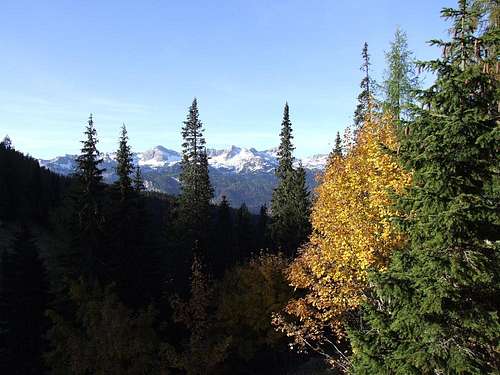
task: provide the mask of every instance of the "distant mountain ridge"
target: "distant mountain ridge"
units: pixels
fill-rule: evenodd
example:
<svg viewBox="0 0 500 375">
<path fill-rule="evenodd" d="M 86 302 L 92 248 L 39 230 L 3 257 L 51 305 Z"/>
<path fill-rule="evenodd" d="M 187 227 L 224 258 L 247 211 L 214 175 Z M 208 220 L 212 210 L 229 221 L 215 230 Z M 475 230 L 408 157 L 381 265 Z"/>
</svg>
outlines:
<svg viewBox="0 0 500 375">
<path fill-rule="evenodd" d="M 277 181 L 274 172 L 277 162 L 277 149 L 259 151 L 254 148 L 245 148 L 232 146 L 223 150 L 208 149 L 210 177 L 215 190 L 215 199 L 219 200 L 222 195 L 226 195 L 233 206 L 237 207 L 245 202 L 252 211 L 257 211 L 262 204 L 268 204 Z M 180 190 L 179 178 L 181 156 L 179 152 L 159 145 L 145 151 L 134 153 L 133 158 L 134 164 L 140 166 L 147 189 L 165 192 L 171 194 L 178 194 Z M 319 154 L 301 160 L 297 159 L 296 164 L 301 162 L 306 171 L 308 183 L 312 189 L 316 186 L 316 177 L 325 167 L 328 155 Z M 74 171 L 76 155 L 66 155 L 46 160 L 39 158 L 39 164 L 54 172 L 64 175 L 70 174 Z M 104 153 L 102 167 L 106 169 L 104 176 L 106 182 L 113 182 L 116 178 L 115 168 L 116 166 L 115 153 Z"/>
</svg>

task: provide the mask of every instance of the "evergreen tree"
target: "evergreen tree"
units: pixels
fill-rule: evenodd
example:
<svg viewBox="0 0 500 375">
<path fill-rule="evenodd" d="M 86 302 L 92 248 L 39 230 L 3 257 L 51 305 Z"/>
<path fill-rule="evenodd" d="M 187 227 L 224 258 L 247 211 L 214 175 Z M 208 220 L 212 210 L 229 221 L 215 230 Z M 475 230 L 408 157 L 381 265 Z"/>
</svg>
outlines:
<svg viewBox="0 0 500 375">
<path fill-rule="evenodd" d="M 494 186 L 498 181 L 499 92 L 497 77 L 487 73 L 487 67 L 497 67 L 497 57 L 486 54 L 492 43 L 498 43 L 500 36 L 498 27 L 491 28 L 481 35 L 476 32 L 478 13 L 470 1 L 460 0 L 458 9 L 443 9 L 442 16 L 453 21 L 451 42 L 435 41 L 431 43 L 443 47 L 444 51 L 442 58 L 422 64 L 437 75 L 434 84 L 419 96 L 424 105 L 409 124 L 409 135 L 403 136 L 400 155 L 405 167 L 413 172 L 413 187 L 397 201 L 402 212 L 400 219 L 402 228 L 408 235 L 408 243 L 403 249 L 394 253 L 387 271 L 374 273 L 371 279 L 374 291 L 364 313 L 363 330 L 351 332 L 354 372 L 361 374 L 385 373 L 396 374 L 482 374 L 499 372 L 498 339 L 500 335 L 500 244 L 499 193 Z"/>
<path fill-rule="evenodd" d="M 131 176 L 134 170 L 133 163 L 133 158 L 130 146 L 128 144 L 128 137 L 126 128 L 124 123 L 121 130 L 121 134 L 119 142 L 119 147 L 116 154 L 116 163 L 117 161 L 116 171 L 118 178 L 115 184 L 118 188 L 120 193 L 121 200 L 125 200 L 132 193 L 133 189 L 133 181 Z"/>
<path fill-rule="evenodd" d="M 342 157 L 343 153 L 343 149 L 342 140 L 339 132 L 337 132 L 336 135 L 335 141 L 335 145 L 332 151 L 330 152 L 329 159 L 330 160 L 335 157 Z"/>
<path fill-rule="evenodd" d="M 208 168 L 208 157 L 206 151 L 203 125 L 199 118 L 198 108 L 196 99 L 194 99 L 192 104 L 189 109 L 189 113 L 182 129 L 182 135 L 183 139 L 182 150 L 181 172 L 180 177 L 181 188 L 180 205 L 183 223 L 189 237 L 198 248 L 205 246 L 210 213 L 210 202 L 213 196 L 213 189 L 210 183 Z"/>
<path fill-rule="evenodd" d="M 103 194 L 104 194 L 103 171 L 100 167 L 102 160 L 97 149 L 98 138 L 92 115 L 90 115 L 84 134 L 86 138 L 82 142 L 81 154 L 76 158 L 76 167 L 74 183 L 64 205 L 57 216 L 59 232 L 57 238 L 62 242 L 58 244 L 57 267 L 62 274 L 70 278 L 77 278 L 82 277 L 95 280 L 107 276 L 105 256 L 103 251 L 104 229 Z"/>
<path fill-rule="evenodd" d="M 107 228 L 108 244 L 105 249 L 109 252 L 106 262 L 110 265 L 109 282 L 116 282 L 116 290 L 121 300 L 128 306 L 136 308 L 144 307 L 153 298 L 154 292 L 157 288 L 155 284 L 160 282 L 158 265 L 160 260 L 154 250 L 154 246 L 147 241 L 147 230 L 146 225 L 147 217 L 140 193 L 142 181 L 138 167 L 135 171 L 136 175 L 133 180 L 132 175 L 134 170 L 132 153 L 128 141 L 127 130 L 123 125 L 116 155 L 117 165 L 116 170 L 118 178 L 114 185 L 112 196 L 112 204 L 109 210 Z"/>
<path fill-rule="evenodd" d="M 293 255 L 301 243 L 306 239 L 308 231 L 308 226 L 304 229 L 304 217 L 307 222 L 309 213 L 309 199 L 305 182 L 305 171 L 300 167 L 298 171 L 294 168 L 292 124 L 289 118 L 289 107 L 287 102 L 285 106 L 280 136 L 281 140 L 278 152 L 278 166 L 276 169 L 276 175 L 278 178 L 278 184 L 273 193 L 271 205 L 272 222 L 270 228 L 272 240 L 277 247 L 289 255 Z"/>
<path fill-rule="evenodd" d="M 295 225 L 296 229 L 295 239 L 296 239 L 297 246 L 306 240 L 311 231 L 310 216 L 311 207 L 310 192 L 309 192 L 306 180 L 306 173 L 301 163 L 300 164 L 294 174 L 294 181 L 293 185 L 294 189 L 293 193 L 295 206 L 295 214 L 294 216 L 296 221 Z"/>
<path fill-rule="evenodd" d="M 92 113 L 89 118 L 85 133 L 86 139 L 82 141 L 83 146 L 81 150 L 81 154 L 76 158 L 76 175 L 78 182 L 76 204 L 78 227 L 74 229 L 78 231 L 77 235 L 81 254 L 81 266 L 78 271 L 86 277 L 94 278 L 104 274 L 106 270 L 102 270 L 102 261 L 98 259 L 102 257 L 101 250 L 102 252 L 101 244 L 103 237 L 103 227 L 104 219 L 102 207 L 102 200 L 104 187 L 102 174 L 104 170 L 99 167 L 102 162 L 101 154 L 97 149 L 97 132 L 94 126 Z"/>
<path fill-rule="evenodd" d="M 277 177 L 282 180 L 286 179 L 290 175 L 294 172 L 293 165 L 294 161 L 293 152 L 295 148 L 292 143 L 293 136 L 292 133 L 292 124 L 289 117 L 289 107 L 288 103 L 285 103 L 284 111 L 283 116 L 283 120 L 281 126 L 280 139 L 280 143 L 279 148 L 277 153 L 278 163 L 279 163 L 276 172 Z"/>
<path fill-rule="evenodd" d="M 354 135 L 356 136 L 359 130 L 364 123 L 366 116 L 374 109 L 374 88 L 375 84 L 370 75 L 370 56 L 368 52 L 368 44 L 365 42 L 363 47 L 362 54 L 363 63 L 359 69 L 365 74 L 360 84 L 361 92 L 358 96 L 358 103 L 354 115 Z"/>
<path fill-rule="evenodd" d="M 140 167 L 137 165 L 134 172 L 133 182 L 133 186 L 134 190 L 136 193 L 140 193 L 145 190 L 144 180 L 143 179 Z"/>
<path fill-rule="evenodd" d="M 416 73 L 416 68 L 412 54 L 408 47 L 407 37 L 405 32 L 397 28 L 390 49 L 385 55 L 387 66 L 386 77 L 383 83 L 383 89 L 385 98 L 384 107 L 394 115 L 396 119 L 409 119 L 411 105 L 415 104 L 415 91 L 419 86 L 419 82 Z"/>
<path fill-rule="evenodd" d="M 45 316 L 45 310 L 48 305 L 48 282 L 45 268 L 39 256 L 37 247 L 28 228 L 23 226 L 16 236 L 12 248 L 12 252 L 5 251 L 2 255 L 0 274 L 0 374 L 41 374 L 44 370 L 42 355 L 45 349 L 45 345 L 43 337 L 47 328 L 47 324 Z"/>
</svg>

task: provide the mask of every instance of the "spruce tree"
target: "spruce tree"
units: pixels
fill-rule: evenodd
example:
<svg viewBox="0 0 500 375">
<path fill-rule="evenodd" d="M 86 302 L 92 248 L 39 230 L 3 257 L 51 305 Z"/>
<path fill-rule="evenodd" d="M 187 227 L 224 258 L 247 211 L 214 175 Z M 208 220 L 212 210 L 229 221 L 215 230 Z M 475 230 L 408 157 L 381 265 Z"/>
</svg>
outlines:
<svg viewBox="0 0 500 375">
<path fill-rule="evenodd" d="M 337 132 L 336 135 L 335 141 L 335 145 L 331 152 L 330 151 L 329 160 L 330 160 L 334 157 L 342 157 L 343 153 L 343 149 L 342 140 L 340 134 L 340 132 Z"/>
<path fill-rule="evenodd" d="M 133 182 L 132 180 L 134 191 L 139 194 L 143 191 L 145 190 L 145 186 L 143 178 L 140 167 L 137 165 L 135 168 L 134 173 Z"/>
<path fill-rule="evenodd" d="M 81 276 L 92 279 L 99 278 L 106 274 L 103 260 L 102 243 L 104 231 L 103 194 L 104 190 L 103 177 L 103 170 L 99 167 L 103 161 L 97 148 L 98 139 L 92 115 L 91 113 L 84 134 L 86 138 L 82 142 L 81 154 L 76 159 L 76 170 L 75 174 L 77 182 L 76 190 L 73 196 L 73 214 L 75 227 L 70 229 L 73 238 L 71 246 L 76 246 L 77 254 L 73 254 L 76 258 L 70 259 L 71 265 L 70 276 L 76 277 Z"/>
<path fill-rule="evenodd" d="M 118 178 L 115 184 L 120 192 L 120 196 L 121 200 L 125 200 L 129 197 L 133 190 L 133 185 L 132 174 L 134 169 L 133 162 L 133 157 L 130 146 L 128 144 L 128 137 L 126 127 L 123 123 L 119 143 L 119 147 L 116 154 L 116 163 L 117 161 L 116 171 Z"/>
<path fill-rule="evenodd" d="M 285 103 L 283 118 L 281 126 L 280 137 L 280 143 L 277 154 L 278 162 L 278 166 L 276 170 L 276 174 L 278 178 L 282 179 L 286 179 L 290 175 L 294 173 L 293 165 L 294 161 L 293 152 L 295 148 L 292 143 L 293 138 L 292 131 L 292 124 L 290 120 L 289 113 L 289 107 L 288 103 Z"/>
<path fill-rule="evenodd" d="M 147 213 L 144 209 L 141 193 L 142 183 L 139 168 L 135 169 L 133 165 L 133 155 L 129 143 L 126 129 L 124 125 L 121 130 L 118 149 L 116 153 L 117 164 L 116 169 L 118 178 L 113 187 L 112 196 L 112 204 L 108 212 L 107 231 L 108 243 L 106 247 L 108 254 L 106 261 L 109 269 L 109 281 L 116 283 L 116 291 L 121 299 L 127 306 L 137 308 L 144 307 L 153 296 L 159 281 L 158 272 L 159 260 L 153 246 L 147 239 Z M 134 170 L 136 175 L 132 177 Z"/>
<path fill-rule="evenodd" d="M 358 96 L 358 103 L 354 115 L 354 134 L 355 136 L 364 123 L 366 117 L 373 109 L 375 104 L 374 93 L 374 89 L 375 83 L 372 79 L 370 73 L 370 68 L 371 64 L 370 60 L 370 56 L 368 52 L 368 45 L 365 41 L 362 51 L 362 58 L 363 62 L 360 68 L 360 70 L 365 74 L 360 84 L 361 92 Z"/>
<path fill-rule="evenodd" d="M 411 51 L 409 51 L 406 33 L 399 28 L 397 28 L 389 50 L 385 55 L 387 67 L 383 84 L 384 100 L 384 107 L 392 113 L 398 120 L 402 119 L 405 120 L 409 119 L 410 112 L 410 108 L 415 102 L 415 92 L 419 85 L 419 81 L 416 72 L 416 65 Z"/>
<path fill-rule="evenodd" d="M 274 244 L 280 249 L 290 255 L 294 255 L 299 245 L 306 239 L 308 231 L 308 225 L 305 229 L 303 226 L 308 219 L 309 211 L 309 199 L 308 194 L 303 193 L 307 190 L 305 183 L 305 172 L 301 167 L 297 171 L 293 165 L 294 161 L 293 152 L 294 148 L 292 142 L 293 137 L 292 132 L 292 125 L 289 116 L 289 108 L 288 103 L 285 103 L 283 118 L 280 135 L 281 140 L 278 152 L 278 165 L 276 169 L 276 175 L 278 178 L 278 183 L 273 193 L 271 204 L 271 209 L 272 221 L 270 226 L 271 236 Z"/>
<path fill-rule="evenodd" d="M 182 129 L 182 135 L 183 139 L 180 181 L 181 185 L 180 206 L 183 225 L 191 242 L 199 248 L 205 246 L 210 213 L 210 202 L 213 196 L 213 189 L 210 182 L 208 166 L 208 158 L 206 150 L 203 125 L 199 118 L 199 113 L 196 99 L 194 99 Z"/>
<path fill-rule="evenodd" d="M 497 57 L 486 53 L 500 38 L 499 27 L 491 28 L 481 35 L 477 33 L 477 8 L 468 0 L 460 0 L 458 9 L 443 9 L 442 16 L 453 21 L 450 42 L 435 40 L 431 43 L 443 48 L 443 57 L 421 65 L 436 74 L 436 81 L 419 95 L 423 105 L 409 124 L 409 134 L 402 137 L 400 155 L 404 166 L 413 173 L 413 184 L 408 193 L 398 199 L 401 226 L 408 236 L 408 244 L 394 253 L 387 271 L 372 274 L 371 280 L 374 290 L 364 310 L 363 329 L 351 332 L 354 372 L 360 374 L 491 374 L 500 372 L 499 346 L 500 328 L 500 231 L 498 178 L 499 96 L 498 76 L 487 73 L 498 66 Z"/>
<path fill-rule="evenodd" d="M 39 256 L 39 252 L 29 229 L 24 225 L 16 235 L 11 251 L 3 253 L 0 268 L 0 374 L 40 374 L 44 372 L 43 361 L 42 357 L 45 350 L 44 334 L 48 327 L 45 315 L 45 311 L 48 306 L 48 282 L 45 267 Z"/>
</svg>

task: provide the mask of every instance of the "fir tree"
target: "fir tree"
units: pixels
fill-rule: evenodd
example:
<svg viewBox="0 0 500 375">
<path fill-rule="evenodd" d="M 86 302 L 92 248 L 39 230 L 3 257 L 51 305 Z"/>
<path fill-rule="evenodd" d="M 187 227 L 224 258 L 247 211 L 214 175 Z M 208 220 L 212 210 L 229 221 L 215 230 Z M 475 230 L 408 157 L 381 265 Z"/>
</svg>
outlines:
<svg viewBox="0 0 500 375">
<path fill-rule="evenodd" d="M 294 167 L 292 126 L 289 116 L 289 107 L 287 102 L 285 105 L 280 135 L 281 140 L 278 152 L 278 165 L 276 169 L 276 175 L 278 178 L 278 184 L 273 193 L 271 205 L 272 222 L 270 228 L 272 240 L 276 246 L 290 255 L 294 254 L 300 244 L 305 240 L 304 233 L 308 232 L 308 229 L 303 227 L 304 222 L 304 218 L 308 218 L 308 214 L 309 199 L 307 194 L 304 194 L 305 182 L 305 171 L 301 168 L 297 171 Z"/>
<path fill-rule="evenodd" d="M 213 196 L 213 189 L 210 183 L 208 168 L 208 158 L 205 146 L 205 139 L 203 135 L 204 130 L 202 123 L 199 119 L 199 113 L 196 99 L 194 99 L 192 104 L 189 109 L 189 113 L 182 129 L 182 135 L 183 139 L 182 150 L 181 172 L 180 176 L 181 188 L 180 205 L 183 222 L 189 238 L 200 246 L 204 246 L 206 241 L 210 210 L 210 202 Z"/>
<path fill-rule="evenodd" d="M 342 140 L 339 132 L 337 132 L 336 135 L 335 141 L 335 145 L 332 151 L 330 152 L 329 159 L 330 160 L 335 157 L 342 157 L 343 153 L 343 149 Z"/>
<path fill-rule="evenodd" d="M 371 77 L 370 72 L 370 56 L 368 52 L 368 45 L 365 41 L 362 52 L 362 56 L 363 62 L 360 68 L 360 70 L 365 74 L 360 84 L 361 92 L 358 96 L 358 103 L 354 115 L 354 134 L 355 136 L 363 124 L 367 115 L 373 110 L 374 106 L 374 96 L 373 89 L 375 85 Z"/>
<path fill-rule="evenodd" d="M 109 268 L 109 281 L 115 283 L 117 292 L 122 301 L 128 306 L 136 308 L 145 306 L 151 299 L 155 289 L 154 282 L 159 282 L 158 269 L 159 260 L 146 238 L 146 228 L 147 214 L 144 209 L 141 193 L 142 181 L 139 168 L 135 170 L 136 176 L 132 180 L 132 174 L 134 170 L 132 153 L 128 142 L 127 129 L 123 125 L 116 155 L 117 165 L 116 170 L 118 178 L 114 185 L 112 196 L 112 203 L 108 215 L 107 230 L 108 242 L 106 249 L 109 253 L 106 260 Z"/>
<path fill-rule="evenodd" d="M 293 138 L 292 131 L 292 125 L 289 116 L 289 107 L 287 102 L 284 107 L 283 120 L 281 126 L 280 138 L 281 142 L 277 152 L 278 162 L 278 166 L 276 170 L 276 174 L 278 178 L 283 179 L 287 178 L 289 174 L 293 173 L 293 167 L 294 159 L 293 155 L 294 147 L 292 143 Z"/>
<path fill-rule="evenodd" d="M 408 244 L 401 250 L 394 253 L 387 271 L 373 274 L 371 281 L 375 291 L 364 311 L 364 329 L 351 333 L 354 356 L 354 372 L 361 374 L 385 373 L 396 374 L 475 374 L 498 373 L 500 369 L 498 352 L 500 297 L 500 246 L 499 193 L 494 186 L 498 179 L 499 154 L 498 149 L 498 104 L 499 100 L 498 81 L 485 67 L 495 67 L 497 57 L 485 53 L 500 36 L 498 27 L 489 29 L 483 34 L 477 34 L 477 8 L 466 0 L 460 0 L 458 9 L 443 9 L 442 16 L 453 21 L 451 42 L 431 41 L 444 49 L 442 58 L 421 65 L 436 74 L 436 82 L 419 96 L 424 105 L 409 124 L 409 134 L 402 137 L 401 157 L 405 167 L 413 173 L 413 187 L 397 201 L 402 212 L 400 219 L 402 228 L 408 235 Z"/>
<path fill-rule="evenodd" d="M 412 53 L 409 49 L 407 39 L 406 33 L 397 27 L 390 49 L 385 55 L 387 66 L 386 77 L 383 83 L 383 89 L 385 98 L 384 107 L 394 115 L 396 119 L 409 119 L 410 112 L 410 108 L 415 102 L 415 92 L 419 85 L 419 81 L 416 72 L 416 68 Z"/>
<path fill-rule="evenodd" d="M 28 228 L 23 226 L 16 236 L 12 248 L 12 252 L 5 251 L 2 255 L 0 274 L 0 373 L 5 374 L 40 374 L 44 372 L 42 356 L 45 349 L 44 336 L 47 326 L 45 311 L 48 305 L 48 282 L 45 268 L 39 256 L 37 247 Z"/>
<path fill-rule="evenodd" d="M 119 147 L 116 154 L 116 163 L 117 161 L 116 171 L 118 178 L 115 184 L 119 190 L 120 194 L 122 200 L 125 200 L 131 193 L 133 189 L 133 181 L 131 176 L 134 170 L 133 163 L 133 158 L 130 146 L 128 144 L 128 137 L 126 127 L 123 123 L 119 143 Z"/>
<path fill-rule="evenodd" d="M 136 193 L 140 193 L 145 190 L 144 180 L 143 179 L 140 167 L 137 165 L 135 168 L 134 174 L 133 181 L 132 180 L 134 190 Z"/>
<path fill-rule="evenodd" d="M 81 154 L 76 158 L 76 176 L 79 180 L 82 193 L 86 195 L 90 200 L 88 209 L 89 213 L 96 213 L 100 210 L 93 209 L 96 207 L 97 195 L 101 193 L 103 189 L 102 181 L 103 177 L 102 174 L 103 170 L 99 167 L 102 162 L 102 158 L 100 157 L 100 153 L 97 149 L 97 145 L 98 141 L 97 136 L 97 132 L 94 126 L 94 124 L 92 113 L 89 118 L 85 133 L 86 139 L 80 142 L 84 145 L 81 150 Z"/>
<path fill-rule="evenodd" d="M 77 253 L 72 255 L 70 276 L 78 276 L 82 275 L 91 279 L 98 278 L 106 273 L 102 259 L 102 248 L 104 217 L 102 203 L 104 187 L 102 174 L 104 170 L 99 167 L 102 162 L 97 146 L 98 140 L 92 114 L 91 113 L 84 134 L 87 138 L 81 142 L 83 144 L 80 155 L 76 159 L 76 178 L 78 183 L 73 199 L 73 213 L 76 226 L 70 229 L 73 237 L 71 246 L 76 246 Z"/>
</svg>

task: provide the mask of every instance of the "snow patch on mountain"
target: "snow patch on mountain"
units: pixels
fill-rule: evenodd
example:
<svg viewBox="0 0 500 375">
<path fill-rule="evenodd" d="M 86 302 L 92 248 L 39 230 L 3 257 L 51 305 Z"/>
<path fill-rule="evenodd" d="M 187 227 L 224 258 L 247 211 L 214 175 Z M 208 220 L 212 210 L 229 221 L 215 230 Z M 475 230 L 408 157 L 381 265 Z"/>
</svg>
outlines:
<svg viewBox="0 0 500 375">
<path fill-rule="evenodd" d="M 208 149 L 207 152 L 209 159 L 209 165 L 215 168 L 222 168 L 234 171 L 238 173 L 246 171 L 246 172 L 267 171 L 274 168 L 277 159 L 271 155 L 266 151 L 260 151 L 260 152 L 253 148 L 242 148 L 235 146 L 231 146 L 230 148 L 223 150 Z"/>
<path fill-rule="evenodd" d="M 260 172 L 269 173 L 273 171 L 277 165 L 277 148 L 262 151 L 258 151 L 254 148 L 243 148 L 234 146 L 221 150 L 207 149 L 208 160 L 211 167 L 219 170 L 237 173 L 255 173 Z M 151 149 L 133 154 L 133 160 L 135 165 L 139 165 L 144 171 L 151 171 L 176 166 L 181 160 L 181 155 L 178 151 L 171 150 L 159 145 Z M 75 167 L 75 155 L 66 155 L 47 160 L 39 160 L 39 164 L 58 173 L 66 175 L 72 173 Z M 297 166 L 301 161 L 304 168 L 312 170 L 320 170 L 324 168 L 327 161 L 328 155 L 314 155 L 314 156 L 295 161 Z M 113 173 L 113 170 L 116 165 L 116 153 L 106 153 L 102 155 L 103 159 L 103 167 L 108 169 L 107 173 Z"/>
<path fill-rule="evenodd" d="M 159 144 L 158 146 L 140 153 L 136 153 L 137 159 L 135 162 L 140 166 L 145 166 L 153 168 L 158 168 L 177 163 L 181 161 L 181 156 L 178 152 L 171 150 L 167 149 Z"/>
</svg>

